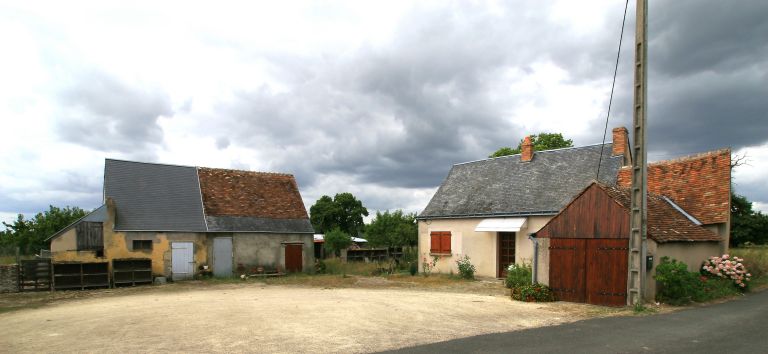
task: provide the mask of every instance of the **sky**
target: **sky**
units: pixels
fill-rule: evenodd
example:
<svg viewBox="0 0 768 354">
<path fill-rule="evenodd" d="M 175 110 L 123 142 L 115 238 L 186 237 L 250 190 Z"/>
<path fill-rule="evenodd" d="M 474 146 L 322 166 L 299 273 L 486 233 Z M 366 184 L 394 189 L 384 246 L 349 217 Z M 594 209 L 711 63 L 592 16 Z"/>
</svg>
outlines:
<svg viewBox="0 0 768 354">
<path fill-rule="evenodd" d="M 19 213 L 30 216 L 53 205 L 94 208 L 101 204 L 104 158 L 186 165 L 291 173 L 296 177 L 307 209 L 321 196 L 351 191 L 370 211 L 399 209 L 420 213 L 454 164 L 481 159 L 502 146 L 515 146 L 525 135 L 558 131 L 578 145 L 601 143 L 624 7 L 623 1 L 292 1 L 252 2 L 135 1 L 120 5 L 104 1 L 0 2 L 0 128 L 0 221 L 11 221 Z M 768 212 L 768 51 L 768 2 L 761 0 L 653 0 L 649 8 L 648 85 L 648 152 L 651 162 L 728 147 L 747 160 L 733 174 L 735 191 L 753 201 L 756 208 Z M 631 126 L 634 0 L 629 9 L 609 127 Z"/>
</svg>

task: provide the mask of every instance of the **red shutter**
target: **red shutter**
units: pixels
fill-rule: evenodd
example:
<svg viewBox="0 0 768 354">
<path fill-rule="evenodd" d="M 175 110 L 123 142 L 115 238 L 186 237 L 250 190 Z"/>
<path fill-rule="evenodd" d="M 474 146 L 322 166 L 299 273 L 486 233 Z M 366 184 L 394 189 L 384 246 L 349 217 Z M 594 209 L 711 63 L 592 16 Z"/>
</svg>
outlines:
<svg viewBox="0 0 768 354">
<path fill-rule="evenodd" d="M 432 232 L 430 235 L 431 240 L 430 241 L 430 253 L 439 253 L 440 251 L 440 232 Z"/>
<path fill-rule="evenodd" d="M 449 232 L 443 232 L 441 236 L 441 253 L 451 254 L 451 233 Z"/>
</svg>

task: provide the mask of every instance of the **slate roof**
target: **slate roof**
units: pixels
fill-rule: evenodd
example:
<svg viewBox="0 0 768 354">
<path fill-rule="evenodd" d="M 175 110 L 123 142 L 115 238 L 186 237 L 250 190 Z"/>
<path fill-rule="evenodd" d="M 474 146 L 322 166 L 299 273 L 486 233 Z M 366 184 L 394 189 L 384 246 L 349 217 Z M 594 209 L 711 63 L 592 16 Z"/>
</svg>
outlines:
<svg viewBox="0 0 768 354">
<path fill-rule="evenodd" d="M 50 241 L 50 240 L 59 236 L 72 227 L 81 222 L 102 222 L 106 221 L 107 217 L 106 210 L 106 205 L 101 205 L 84 216 L 68 225 L 47 238 L 45 241 Z"/>
<path fill-rule="evenodd" d="M 104 197 L 114 199 L 116 210 L 116 218 L 115 229 L 120 230 L 149 231 L 207 231 L 202 204 L 196 167 L 159 164 L 106 159 L 104 178 Z"/>
<path fill-rule="evenodd" d="M 669 242 L 717 241 L 722 240 L 718 235 L 696 224 L 672 205 L 670 201 L 657 194 L 649 193 L 647 203 L 647 229 L 648 237 L 660 243 Z M 630 207 L 630 189 L 616 186 L 608 186 L 596 183 L 601 188 L 606 191 L 611 198 L 615 200 L 629 213 Z"/>
<path fill-rule="evenodd" d="M 699 219 L 703 224 L 722 223 L 727 222 L 730 214 L 731 153 L 729 149 L 723 149 L 671 160 L 654 162 L 648 165 L 648 192 L 664 195 L 670 198 L 687 212 Z M 617 184 L 626 187 L 631 186 L 631 168 L 622 168 L 619 173 Z"/>
<path fill-rule="evenodd" d="M 286 233 L 314 233 L 293 175 L 146 163 L 107 159 L 105 165 L 104 197 L 114 199 L 116 209 L 116 230 L 214 232 L 263 232 Z"/>
<path fill-rule="evenodd" d="M 419 215 L 420 219 L 439 217 L 471 217 L 517 215 L 553 215 L 558 213 L 571 199 L 585 188 L 595 178 L 602 144 L 588 146 L 542 151 L 535 151 L 532 161 L 522 163 L 520 154 L 463 163 L 454 165 L 446 178 L 423 212 Z M 604 146 L 600 174 L 600 181 L 611 184 L 615 183 L 617 173 L 623 162 L 623 156 L 611 157 L 612 144 L 607 142 Z"/>
</svg>

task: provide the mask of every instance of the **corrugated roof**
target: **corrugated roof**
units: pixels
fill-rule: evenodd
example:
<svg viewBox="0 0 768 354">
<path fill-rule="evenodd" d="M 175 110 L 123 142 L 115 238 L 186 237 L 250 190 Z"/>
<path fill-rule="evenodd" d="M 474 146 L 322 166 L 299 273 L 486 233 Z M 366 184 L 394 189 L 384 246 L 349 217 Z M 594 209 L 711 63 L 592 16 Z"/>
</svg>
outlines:
<svg viewBox="0 0 768 354">
<path fill-rule="evenodd" d="M 116 230 L 176 231 L 188 231 L 203 232 L 207 230 L 204 216 L 196 167 L 169 165 L 106 159 L 104 179 L 104 196 L 114 200 L 116 209 Z"/>
<path fill-rule="evenodd" d="M 533 159 L 529 162 L 521 162 L 520 154 L 453 165 L 449 174 L 420 216 L 420 218 L 504 215 L 554 215 L 595 178 L 602 144 L 588 146 L 535 152 Z M 615 183 L 617 173 L 623 162 L 622 156 L 611 157 L 612 144 L 608 143 L 604 145 L 600 176 L 600 180 L 610 184 Z"/>
</svg>

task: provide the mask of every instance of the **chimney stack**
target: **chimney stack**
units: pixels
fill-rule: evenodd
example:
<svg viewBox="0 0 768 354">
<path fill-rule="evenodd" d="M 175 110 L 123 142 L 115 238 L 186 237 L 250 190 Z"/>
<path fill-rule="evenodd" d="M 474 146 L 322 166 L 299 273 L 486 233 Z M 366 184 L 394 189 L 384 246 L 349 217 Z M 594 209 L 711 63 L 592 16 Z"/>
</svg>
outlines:
<svg viewBox="0 0 768 354">
<path fill-rule="evenodd" d="M 528 162 L 532 160 L 534 152 L 533 149 L 533 145 L 531 142 L 530 136 L 526 136 L 522 144 L 521 149 L 521 160 L 524 162 Z"/>
<path fill-rule="evenodd" d="M 629 151 L 628 130 L 624 127 L 617 127 L 612 130 L 612 156 L 624 156 L 625 165 L 630 164 L 631 162 Z"/>
</svg>

